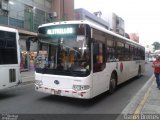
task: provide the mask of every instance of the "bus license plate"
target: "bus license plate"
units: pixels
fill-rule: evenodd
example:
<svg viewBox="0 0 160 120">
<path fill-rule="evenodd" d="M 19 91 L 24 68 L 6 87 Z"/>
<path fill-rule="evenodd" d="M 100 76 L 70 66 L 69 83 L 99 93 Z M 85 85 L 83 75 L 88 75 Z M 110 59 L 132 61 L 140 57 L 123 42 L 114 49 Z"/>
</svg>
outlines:
<svg viewBox="0 0 160 120">
<path fill-rule="evenodd" d="M 54 90 L 54 94 L 56 95 L 60 95 L 61 94 L 61 90 L 56 90 L 58 91 Z"/>
</svg>

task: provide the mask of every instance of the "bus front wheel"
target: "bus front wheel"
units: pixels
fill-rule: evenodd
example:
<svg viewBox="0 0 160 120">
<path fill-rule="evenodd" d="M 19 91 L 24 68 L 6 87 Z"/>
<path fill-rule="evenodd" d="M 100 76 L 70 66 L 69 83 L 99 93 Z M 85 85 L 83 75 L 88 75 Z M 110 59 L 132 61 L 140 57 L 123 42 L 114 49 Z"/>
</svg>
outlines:
<svg viewBox="0 0 160 120">
<path fill-rule="evenodd" d="M 117 83 L 117 78 L 116 73 L 112 73 L 111 75 L 109 88 L 109 92 L 110 94 L 114 93 L 115 89 L 116 91 Z"/>
</svg>

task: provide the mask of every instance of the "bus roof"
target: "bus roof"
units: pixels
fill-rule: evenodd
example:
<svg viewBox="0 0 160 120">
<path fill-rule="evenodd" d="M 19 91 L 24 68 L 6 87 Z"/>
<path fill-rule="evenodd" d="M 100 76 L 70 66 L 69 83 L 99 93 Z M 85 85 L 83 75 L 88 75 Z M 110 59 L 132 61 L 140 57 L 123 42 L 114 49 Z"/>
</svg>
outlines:
<svg viewBox="0 0 160 120">
<path fill-rule="evenodd" d="M 3 26 L 0 26 L 0 30 L 5 31 L 12 32 L 16 32 L 17 34 L 18 30 L 16 30 L 16 29 Z"/>
<path fill-rule="evenodd" d="M 136 42 L 125 37 L 115 33 L 111 31 L 106 29 L 105 27 L 99 26 L 99 25 L 89 21 L 85 20 L 78 20 L 76 21 L 65 21 L 55 22 L 43 24 L 38 27 L 40 28 L 41 27 L 45 27 L 55 25 L 71 24 L 88 24 L 89 26 L 98 30 L 100 30 L 104 32 L 119 38 L 126 40 L 126 42 L 130 42 L 136 45 L 138 45 L 144 48 L 145 47 Z"/>
</svg>

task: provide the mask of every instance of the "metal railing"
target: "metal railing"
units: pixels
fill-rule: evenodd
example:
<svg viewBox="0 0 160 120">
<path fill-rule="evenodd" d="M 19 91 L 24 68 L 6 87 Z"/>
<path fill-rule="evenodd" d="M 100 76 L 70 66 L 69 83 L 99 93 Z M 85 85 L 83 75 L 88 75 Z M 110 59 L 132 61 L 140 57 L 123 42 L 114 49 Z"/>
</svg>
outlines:
<svg viewBox="0 0 160 120">
<path fill-rule="evenodd" d="M 53 21 L 53 19 L 49 18 L 50 17 L 46 14 L 43 15 L 41 14 L 25 11 L 20 11 L 16 12 L 14 16 L 12 15 L 6 14 L 8 15 L 4 14 L 0 14 L 0 25 L 1 25 L 17 28 L 27 30 L 33 32 L 37 32 L 38 27 L 39 25 Z"/>
<path fill-rule="evenodd" d="M 37 32 L 38 26 L 42 24 L 51 22 L 67 20 L 68 19 L 67 14 L 64 14 L 61 18 L 50 16 L 49 13 L 43 12 L 27 11 L 28 10 L 21 11 L 17 11 L 13 12 L 13 10 L 10 14 L 7 10 L 7 13 L 3 14 L 3 10 L 0 9 L 0 25 L 8 26 L 9 27 L 13 27 L 19 29 L 21 29 L 33 32 Z M 12 13 L 14 14 L 11 14 Z"/>
</svg>

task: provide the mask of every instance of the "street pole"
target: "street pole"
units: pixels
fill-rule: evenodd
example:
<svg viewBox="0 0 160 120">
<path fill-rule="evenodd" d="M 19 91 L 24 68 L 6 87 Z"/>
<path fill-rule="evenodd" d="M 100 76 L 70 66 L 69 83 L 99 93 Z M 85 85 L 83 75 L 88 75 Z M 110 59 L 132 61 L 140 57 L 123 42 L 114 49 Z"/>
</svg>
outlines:
<svg viewBox="0 0 160 120">
<path fill-rule="evenodd" d="M 29 72 L 30 68 L 30 57 L 29 56 L 30 52 L 28 50 L 27 52 L 27 67 Z"/>
</svg>

